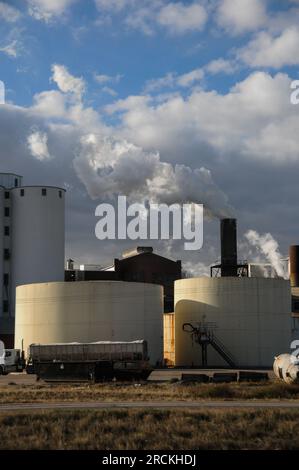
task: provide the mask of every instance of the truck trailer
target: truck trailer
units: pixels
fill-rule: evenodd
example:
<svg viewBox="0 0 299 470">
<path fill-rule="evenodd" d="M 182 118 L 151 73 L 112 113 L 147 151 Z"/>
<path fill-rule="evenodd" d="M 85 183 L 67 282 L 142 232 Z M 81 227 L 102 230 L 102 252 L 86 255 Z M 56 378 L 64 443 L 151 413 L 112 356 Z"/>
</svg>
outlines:
<svg viewBox="0 0 299 470">
<path fill-rule="evenodd" d="M 90 343 L 31 344 L 28 354 L 27 373 L 36 374 L 38 379 L 42 379 L 46 381 L 68 382 L 69 381 L 82 381 L 97 382 L 113 380 L 113 379 L 120 380 L 147 379 L 152 371 L 148 359 L 147 342 L 143 340 L 128 342 L 115 342 L 105 341 Z"/>
</svg>

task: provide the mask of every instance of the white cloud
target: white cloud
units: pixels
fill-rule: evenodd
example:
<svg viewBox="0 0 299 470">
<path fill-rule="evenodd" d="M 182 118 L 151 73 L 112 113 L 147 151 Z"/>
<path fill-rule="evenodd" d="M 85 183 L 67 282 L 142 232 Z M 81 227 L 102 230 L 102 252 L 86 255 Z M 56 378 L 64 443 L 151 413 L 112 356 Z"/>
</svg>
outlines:
<svg viewBox="0 0 299 470">
<path fill-rule="evenodd" d="M 132 0 L 95 0 L 96 7 L 97 7 L 99 11 L 104 10 L 102 11 L 107 11 L 118 12 L 122 10 L 129 5 L 133 3 Z"/>
<path fill-rule="evenodd" d="M 2 52 L 8 56 L 12 58 L 17 58 L 18 54 L 19 56 L 19 51 L 20 47 L 19 43 L 17 40 L 13 40 L 13 41 L 5 45 L 0 47 L 0 52 Z"/>
<path fill-rule="evenodd" d="M 102 92 L 103 92 L 110 95 L 110 96 L 115 97 L 119 94 L 113 89 L 110 87 L 106 86 L 102 88 Z"/>
<path fill-rule="evenodd" d="M 19 19 L 21 15 L 19 11 L 14 7 L 5 3 L 0 1 L 0 18 L 1 18 L 6 21 L 11 23 L 15 22 Z"/>
<path fill-rule="evenodd" d="M 267 17 L 265 4 L 266 4 L 265 0 L 220 0 L 216 15 L 218 24 L 231 34 L 240 34 L 256 30 L 266 23 Z"/>
<path fill-rule="evenodd" d="M 193 31 L 199 31 L 203 29 L 207 20 L 207 13 L 205 9 L 199 2 L 195 2 L 190 5 L 179 2 L 177 3 L 170 3 L 166 6 L 162 7 L 158 14 L 157 20 L 159 24 L 167 28 L 171 33 L 176 34 L 180 34 Z"/>
<path fill-rule="evenodd" d="M 28 5 L 28 9 L 31 16 L 38 20 L 42 20 L 48 22 L 56 17 L 56 18 L 63 14 L 69 7 L 78 0 L 27 0 Z"/>
<path fill-rule="evenodd" d="M 45 116 L 52 117 L 63 117 L 65 114 L 65 110 L 66 100 L 65 95 L 58 91 L 54 90 L 45 91 L 38 94 L 34 96 L 34 103 L 33 108 L 34 112 L 38 113 Z"/>
<path fill-rule="evenodd" d="M 281 164 L 290 161 L 299 161 L 299 135 L 295 128 L 299 123 L 298 108 L 290 104 L 290 86 L 291 80 L 286 74 L 278 74 L 274 77 L 262 72 L 256 72 L 241 82 L 237 84 L 226 94 L 218 94 L 215 90 L 209 91 L 195 89 L 190 95 L 184 98 L 179 94 L 172 96 L 160 103 L 156 103 L 148 97 L 136 96 L 121 100 L 107 107 L 107 112 L 120 114 L 122 135 L 144 148 L 156 148 L 176 158 L 178 150 L 182 145 L 182 141 L 193 148 L 210 148 L 212 153 L 222 158 L 228 158 L 232 155 L 236 155 L 240 158 Z"/>
<path fill-rule="evenodd" d="M 104 74 L 95 74 L 94 77 L 95 81 L 100 84 L 103 84 L 111 82 L 114 83 L 119 83 L 119 82 L 123 77 L 123 75 L 119 74 L 112 76 Z"/>
<path fill-rule="evenodd" d="M 287 65 L 298 65 L 299 63 L 298 49 L 299 39 L 299 29 L 296 27 L 292 27 L 285 30 L 278 36 L 274 36 L 267 32 L 261 32 L 243 48 L 237 51 L 237 57 L 251 67 L 271 67 L 279 69 Z"/>
<path fill-rule="evenodd" d="M 179 86 L 183 87 L 187 87 L 191 86 L 196 82 L 198 82 L 203 79 L 204 75 L 204 73 L 202 69 L 195 69 L 190 72 L 181 75 L 177 78 L 177 82 Z"/>
<path fill-rule="evenodd" d="M 187 88 L 192 86 L 196 83 L 200 82 L 204 78 L 204 73 L 203 69 L 198 68 L 184 74 L 180 75 L 171 72 L 162 77 L 155 79 L 150 80 L 146 83 L 145 88 L 145 92 L 151 92 L 165 88 L 173 88 L 178 87 Z"/>
<path fill-rule="evenodd" d="M 237 67 L 235 63 L 234 62 L 230 60 L 226 60 L 222 58 L 220 58 L 214 60 L 207 64 L 204 68 L 205 71 L 212 74 L 218 74 L 220 73 L 231 74 L 235 72 Z"/>
<path fill-rule="evenodd" d="M 77 96 L 77 97 L 81 97 L 85 90 L 85 82 L 83 78 L 79 78 L 75 77 L 69 73 L 67 68 L 65 66 L 57 64 L 52 65 L 52 73 L 53 71 L 52 79 L 57 85 L 60 90 L 65 93 L 71 93 Z"/>
<path fill-rule="evenodd" d="M 46 133 L 38 131 L 39 130 L 34 130 L 28 137 L 27 141 L 28 145 L 30 151 L 32 156 L 41 161 L 48 160 L 51 158 L 48 148 L 48 137 Z"/>
</svg>

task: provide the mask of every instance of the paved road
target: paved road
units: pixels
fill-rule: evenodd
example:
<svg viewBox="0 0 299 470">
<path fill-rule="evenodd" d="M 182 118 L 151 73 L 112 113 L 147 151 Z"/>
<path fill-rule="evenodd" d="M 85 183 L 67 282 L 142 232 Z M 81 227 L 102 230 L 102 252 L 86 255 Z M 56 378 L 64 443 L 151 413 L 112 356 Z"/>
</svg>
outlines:
<svg viewBox="0 0 299 470">
<path fill-rule="evenodd" d="M 0 405 L 0 412 L 19 411 L 52 410 L 81 409 L 90 409 L 94 410 L 109 409 L 137 409 L 141 408 L 152 409 L 169 409 L 173 408 L 178 409 L 251 409 L 299 409 L 299 401 L 214 401 L 182 402 L 177 401 L 169 402 L 164 401 L 154 402 L 143 402 L 87 402 L 47 403 L 21 404 L 6 404 Z"/>
</svg>

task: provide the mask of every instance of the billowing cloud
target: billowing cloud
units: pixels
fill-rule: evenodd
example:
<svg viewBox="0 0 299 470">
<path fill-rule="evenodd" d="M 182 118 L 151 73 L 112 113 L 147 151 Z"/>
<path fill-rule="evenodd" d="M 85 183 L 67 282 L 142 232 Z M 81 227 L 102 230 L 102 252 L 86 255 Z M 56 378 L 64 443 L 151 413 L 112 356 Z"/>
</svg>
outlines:
<svg viewBox="0 0 299 470">
<path fill-rule="evenodd" d="M 71 75 L 66 67 L 55 63 L 52 67 L 52 73 L 53 71 L 52 79 L 57 85 L 62 92 L 67 93 L 71 93 L 80 97 L 81 97 L 85 90 L 85 82 L 82 78 L 78 78 Z"/>
<path fill-rule="evenodd" d="M 141 148 L 124 140 L 115 140 L 111 138 L 104 138 L 94 134 L 90 134 L 81 138 L 81 151 L 74 161 L 76 172 L 88 191 L 89 195 L 95 199 L 106 197 L 111 197 L 116 194 L 123 194 L 138 202 L 146 201 L 171 204 L 176 203 L 195 203 L 204 204 L 207 213 L 212 216 L 221 217 L 231 216 L 233 211 L 229 204 L 226 196 L 215 184 L 212 179 L 211 172 L 203 167 L 195 170 L 181 164 L 175 166 L 161 161 L 159 153 L 146 152 Z"/>
<path fill-rule="evenodd" d="M 217 20 L 218 24 L 231 34 L 236 34 L 234 35 L 245 33 L 249 31 L 255 31 L 266 23 L 267 19 L 265 4 L 266 4 L 264 0 L 220 0 L 217 12 Z"/>
<path fill-rule="evenodd" d="M 251 67 L 270 67 L 278 69 L 288 65 L 298 65 L 299 63 L 298 49 L 299 39 L 299 29 L 296 27 L 289 27 L 280 34 L 275 36 L 267 32 L 262 32 L 260 33 L 237 53 L 237 57 Z"/>
<path fill-rule="evenodd" d="M 191 4 L 186 4 L 179 2 L 172 2 L 162 7 L 158 14 L 158 23 L 163 26 L 167 28 L 171 33 L 176 34 L 181 34 L 183 33 L 202 30 L 207 20 L 207 13 L 205 9 L 199 2 L 195 2 Z"/>
<path fill-rule="evenodd" d="M 294 131 L 299 122 L 299 117 L 297 107 L 290 104 L 290 78 L 284 74 L 278 74 L 274 77 L 262 72 L 255 72 L 236 85 L 227 94 L 219 94 L 215 91 L 196 90 L 184 98 L 179 94 L 168 97 L 162 102 L 156 102 L 149 97 L 137 96 L 118 101 L 111 105 L 107 106 L 107 113 L 118 113 L 122 124 L 122 134 L 143 147 L 156 147 L 174 158 L 178 157 L 176 148 L 190 146 L 199 148 L 203 146 L 210 148 L 212 154 L 216 154 L 221 158 L 230 157 L 237 154 L 239 158 L 261 160 L 279 164 L 299 160 L 299 140 L 298 133 Z"/>
<path fill-rule="evenodd" d="M 32 156 L 41 161 L 50 159 L 51 157 L 49 153 L 48 146 L 48 137 L 46 133 L 38 131 L 39 130 L 33 130 L 31 134 L 29 135 L 27 140 L 29 149 L 32 155 Z"/>
</svg>

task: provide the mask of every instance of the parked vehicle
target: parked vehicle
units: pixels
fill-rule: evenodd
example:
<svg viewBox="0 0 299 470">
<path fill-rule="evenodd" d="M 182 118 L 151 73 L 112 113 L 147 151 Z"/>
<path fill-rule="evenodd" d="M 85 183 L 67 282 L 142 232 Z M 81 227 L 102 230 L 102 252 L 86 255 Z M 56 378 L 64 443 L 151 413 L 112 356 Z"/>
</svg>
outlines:
<svg viewBox="0 0 299 470">
<path fill-rule="evenodd" d="M 25 365 L 24 354 L 18 349 L 5 349 L 4 354 L 0 356 L 0 375 L 6 375 L 11 372 L 21 372 L 25 369 Z"/>
<path fill-rule="evenodd" d="M 147 348 L 147 342 L 143 340 L 129 342 L 104 342 L 86 343 L 40 344 L 32 344 L 29 348 L 29 358 L 27 366 L 27 373 L 35 373 L 37 377 L 47 381 L 86 381 L 97 382 L 115 379 L 119 380 L 142 379 L 146 379 L 150 374 L 152 370 L 149 363 Z"/>
</svg>

